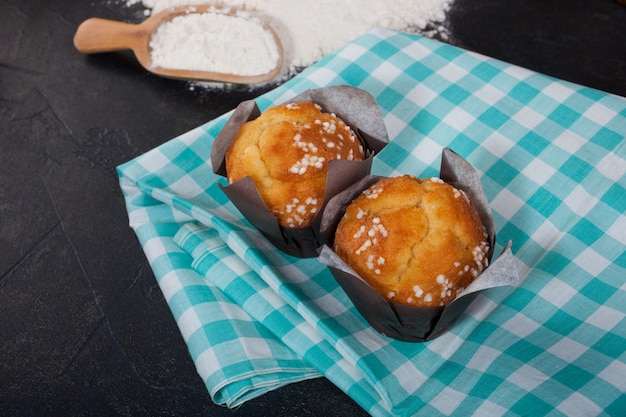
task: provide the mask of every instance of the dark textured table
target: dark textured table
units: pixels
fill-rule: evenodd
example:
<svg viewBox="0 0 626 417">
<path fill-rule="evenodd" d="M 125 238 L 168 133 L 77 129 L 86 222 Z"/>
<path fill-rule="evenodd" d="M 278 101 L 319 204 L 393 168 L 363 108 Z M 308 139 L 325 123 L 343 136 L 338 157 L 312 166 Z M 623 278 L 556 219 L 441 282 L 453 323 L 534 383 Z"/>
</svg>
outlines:
<svg viewBox="0 0 626 417">
<path fill-rule="evenodd" d="M 0 408 L 2 415 L 47 416 L 160 416 L 164 415 L 207 416 L 341 416 L 366 414 L 351 400 L 324 378 L 293 384 L 255 399 L 232 411 L 213 404 L 197 372 L 128 220 L 114 167 L 232 109 L 240 101 L 257 96 L 268 89 L 189 90 L 184 82 L 161 79 L 145 72 L 127 52 L 84 57 L 74 50 L 71 39 L 80 21 L 93 16 L 138 22 L 140 13 L 108 0 L 0 0 L 0 236 Z M 626 7 L 613 0 L 530 0 L 523 2 L 455 0 L 445 23 L 450 35 L 446 42 L 563 79 L 626 97 Z"/>
</svg>

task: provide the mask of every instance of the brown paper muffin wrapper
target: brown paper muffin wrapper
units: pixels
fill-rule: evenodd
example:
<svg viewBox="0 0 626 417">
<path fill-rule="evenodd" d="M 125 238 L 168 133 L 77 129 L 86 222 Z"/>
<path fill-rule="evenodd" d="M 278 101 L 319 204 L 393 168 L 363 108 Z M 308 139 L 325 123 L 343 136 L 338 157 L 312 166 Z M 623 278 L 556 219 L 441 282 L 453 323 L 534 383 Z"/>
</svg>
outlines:
<svg viewBox="0 0 626 417">
<path fill-rule="evenodd" d="M 348 205 L 364 190 L 382 177 L 368 175 L 331 199 L 325 207 L 320 228 L 328 244 L 324 244 L 320 251 L 319 262 L 328 266 L 333 275 L 360 313 L 374 329 L 386 336 L 404 341 L 417 342 L 430 340 L 442 334 L 454 321 L 474 300 L 480 291 L 496 287 L 514 285 L 518 282 L 518 275 L 511 249 L 511 241 L 507 244 L 499 256 L 492 262 L 495 233 L 494 220 L 478 175 L 469 163 L 447 147 L 442 154 L 440 178 L 449 184 L 467 193 L 473 201 L 487 231 L 490 248 L 488 255 L 491 264 L 463 291 L 451 302 L 444 306 L 429 307 L 411 306 L 387 300 L 375 290 L 351 268 L 331 249 L 335 230 Z"/>
<path fill-rule="evenodd" d="M 389 140 L 381 111 L 373 96 L 363 90 L 348 86 L 333 86 L 317 89 L 309 90 L 287 101 L 291 103 L 302 102 L 314 102 L 321 106 L 324 112 L 334 113 L 352 128 L 363 144 L 366 152 L 366 159 L 362 161 L 329 160 L 325 195 L 321 210 L 307 228 L 288 228 L 280 225 L 277 218 L 271 213 L 258 191 L 251 177 L 246 177 L 227 186 L 219 186 L 248 221 L 276 247 L 286 253 L 303 258 L 316 257 L 320 248 L 325 242 L 325 238 L 320 232 L 320 226 L 323 209 L 330 198 L 370 173 L 373 156 L 382 150 Z M 243 124 L 260 116 L 261 112 L 253 99 L 241 103 L 235 110 L 214 142 L 211 153 L 211 160 L 214 172 L 226 178 L 225 153 Z"/>
</svg>

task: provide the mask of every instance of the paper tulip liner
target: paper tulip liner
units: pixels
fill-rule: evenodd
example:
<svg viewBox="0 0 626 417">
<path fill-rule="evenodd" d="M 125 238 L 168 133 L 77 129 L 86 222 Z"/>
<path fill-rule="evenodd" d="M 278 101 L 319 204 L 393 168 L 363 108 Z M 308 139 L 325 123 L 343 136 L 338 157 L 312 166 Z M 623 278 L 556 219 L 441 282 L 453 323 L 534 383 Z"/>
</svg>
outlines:
<svg viewBox="0 0 626 417">
<path fill-rule="evenodd" d="M 467 193 L 473 201 L 487 231 L 490 248 L 488 254 L 490 264 L 470 285 L 458 294 L 456 298 L 445 306 L 425 307 L 407 305 L 387 300 L 353 270 L 331 249 L 335 230 L 348 205 L 364 190 L 382 177 L 368 175 L 331 199 L 325 207 L 321 224 L 321 231 L 328 243 L 321 248 L 318 260 L 328 266 L 333 275 L 361 314 L 375 330 L 386 336 L 400 340 L 417 342 L 430 340 L 442 334 L 463 311 L 473 302 L 480 291 L 491 288 L 517 284 L 518 275 L 511 249 L 511 242 L 507 243 L 500 255 L 492 262 L 495 233 L 494 220 L 478 175 L 474 168 L 464 159 L 446 147 L 442 153 L 440 178 L 449 184 Z"/>
</svg>

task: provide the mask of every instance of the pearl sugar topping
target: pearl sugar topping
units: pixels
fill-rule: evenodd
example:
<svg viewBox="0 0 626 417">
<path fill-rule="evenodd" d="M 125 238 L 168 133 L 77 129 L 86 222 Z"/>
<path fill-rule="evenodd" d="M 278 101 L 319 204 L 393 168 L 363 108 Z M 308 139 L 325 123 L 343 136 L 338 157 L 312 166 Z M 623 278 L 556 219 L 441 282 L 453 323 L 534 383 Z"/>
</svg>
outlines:
<svg viewBox="0 0 626 417">
<path fill-rule="evenodd" d="M 288 167 L 289 173 L 297 175 L 313 174 L 325 170 L 330 159 L 339 159 L 354 160 L 356 156 L 352 147 L 345 153 L 345 145 L 358 143 L 360 154 L 364 153 L 363 147 L 353 130 L 333 113 L 326 113 L 328 120 L 317 119 L 310 123 L 304 123 L 292 122 L 296 132 L 293 136 L 291 146 L 297 149 L 299 158 Z M 294 228 L 302 226 L 306 221 L 318 213 L 321 203 L 320 199 L 315 196 L 309 196 L 303 201 L 295 197 L 285 206 L 282 214 L 288 214 L 287 222 L 289 227 Z M 315 133 L 321 135 L 321 142 L 313 142 L 306 139 L 314 129 L 318 131 Z M 299 103 L 287 103 L 284 108 L 294 111 L 300 109 Z M 314 104 L 317 110 L 322 111 L 321 105 Z"/>
<path fill-rule="evenodd" d="M 350 127 L 341 120 L 333 113 L 329 113 L 330 120 L 323 120 L 317 119 L 311 124 L 306 123 L 299 125 L 293 121 L 299 132 L 294 135 L 292 146 L 296 147 L 301 153 L 301 157 L 289 167 L 289 172 L 293 174 L 303 175 L 310 170 L 322 171 L 329 159 L 340 159 L 355 160 L 354 150 L 350 148 L 346 156 L 343 155 L 343 150 L 347 142 L 354 143 L 358 141 L 357 137 Z M 313 142 L 309 142 L 303 139 L 303 131 L 311 129 L 317 129 L 322 141 L 324 149 L 320 149 L 320 147 Z M 288 103 L 285 108 L 292 110 L 296 110 L 299 108 L 297 103 Z M 363 154 L 363 147 L 359 142 L 359 149 L 361 154 Z M 334 155 L 329 156 L 329 150 L 333 151 Z M 316 108 L 321 109 L 319 105 L 315 104 Z"/>
</svg>

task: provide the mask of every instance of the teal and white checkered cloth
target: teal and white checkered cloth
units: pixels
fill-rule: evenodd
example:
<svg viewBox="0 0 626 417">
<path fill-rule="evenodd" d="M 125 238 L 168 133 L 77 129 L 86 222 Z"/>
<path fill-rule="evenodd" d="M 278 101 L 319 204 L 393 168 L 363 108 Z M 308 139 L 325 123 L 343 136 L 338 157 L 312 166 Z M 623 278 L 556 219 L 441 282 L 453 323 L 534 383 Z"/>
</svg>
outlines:
<svg viewBox="0 0 626 417">
<path fill-rule="evenodd" d="M 525 416 L 626 415 L 626 99 L 556 79 L 419 36 L 375 28 L 256 101 L 262 110 L 308 89 L 345 83 L 371 92 L 381 107 L 391 142 L 374 160 L 374 175 L 414 174 L 423 177 L 438 176 L 441 149 L 449 146 L 477 168 L 496 220 L 497 252 L 511 239 L 520 275 L 520 286 L 498 288 L 482 293 L 449 331 L 426 343 L 407 343 L 383 337 L 368 327 L 327 270 L 314 259 L 296 259 L 276 251 L 242 217 L 216 185 L 221 179 L 213 174 L 209 158 L 212 142 L 229 116 L 223 116 L 170 141 L 119 167 L 120 182 L 126 199 L 129 217 L 196 365 L 214 400 L 232 407 L 283 384 L 324 375 L 375 416 L 492 415 Z"/>
</svg>

